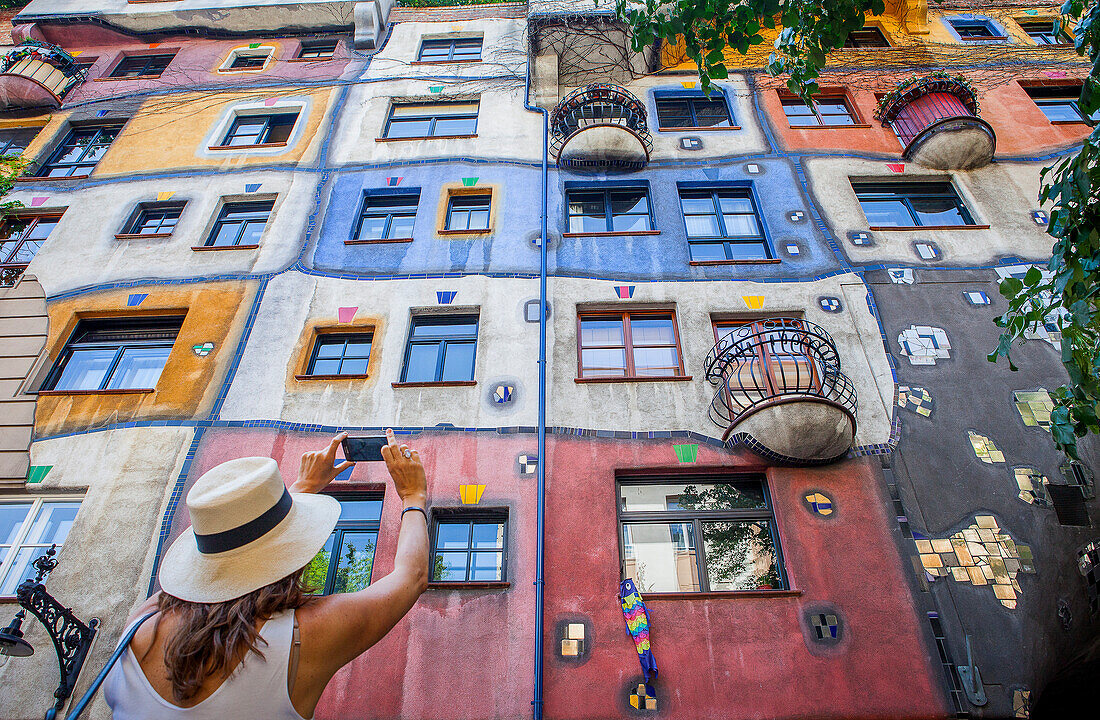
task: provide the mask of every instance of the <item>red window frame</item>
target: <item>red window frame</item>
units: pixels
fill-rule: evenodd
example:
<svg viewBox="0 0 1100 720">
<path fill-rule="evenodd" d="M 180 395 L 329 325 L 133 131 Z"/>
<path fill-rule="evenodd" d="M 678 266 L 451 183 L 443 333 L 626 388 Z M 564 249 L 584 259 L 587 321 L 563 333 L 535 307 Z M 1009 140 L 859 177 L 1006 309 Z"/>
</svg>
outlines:
<svg viewBox="0 0 1100 720">
<path fill-rule="evenodd" d="M 577 313 L 577 378 L 583 380 L 654 380 L 685 377 L 684 362 L 675 310 L 592 310 Z M 658 347 L 675 347 L 677 358 L 677 367 L 672 375 L 637 375 L 634 359 L 634 345 L 631 330 L 631 317 L 636 319 L 649 318 L 665 318 L 671 322 L 674 334 L 674 344 L 646 345 L 636 346 L 641 348 Z M 583 353 L 584 349 L 623 349 L 625 358 L 625 365 L 622 375 L 604 374 L 585 374 L 586 369 L 583 364 Z M 623 345 L 595 345 L 587 346 L 583 345 L 582 325 L 585 320 L 617 320 L 623 324 Z"/>
</svg>

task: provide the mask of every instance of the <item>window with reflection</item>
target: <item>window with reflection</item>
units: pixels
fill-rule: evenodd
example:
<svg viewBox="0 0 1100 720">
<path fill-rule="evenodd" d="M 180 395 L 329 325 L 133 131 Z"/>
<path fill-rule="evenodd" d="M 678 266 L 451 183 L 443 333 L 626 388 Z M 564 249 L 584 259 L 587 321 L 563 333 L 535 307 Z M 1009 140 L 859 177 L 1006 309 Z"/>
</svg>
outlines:
<svg viewBox="0 0 1100 720">
<path fill-rule="evenodd" d="M 733 125 L 724 93 L 720 90 L 714 89 L 709 97 L 701 94 L 689 94 L 681 95 L 660 93 L 655 99 L 659 127 L 663 129 L 684 128 L 727 128 Z"/>
<path fill-rule="evenodd" d="M 483 38 L 479 37 L 471 37 L 469 38 L 440 38 L 423 40 L 418 55 L 417 60 L 421 62 L 473 62 L 481 60 Z"/>
<path fill-rule="evenodd" d="M 19 585 L 25 579 L 34 578 L 35 571 L 31 563 L 55 543 L 59 549 L 64 543 L 76 518 L 80 505 L 80 500 L 45 498 L 39 497 L 0 502 L 0 596 L 14 596 Z"/>
<path fill-rule="evenodd" d="M 403 382 L 467 382 L 473 380 L 478 326 L 478 317 L 474 315 L 415 316 L 412 321 L 401 380 Z"/>
<path fill-rule="evenodd" d="M 506 580 L 506 545 L 507 511 L 484 511 L 472 512 L 438 509 L 433 511 L 431 580 L 435 582 L 499 582 Z"/>
<path fill-rule="evenodd" d="M 1082 85 L 1053 85 L 1049 86 L 1034 86 L 1024 87 L 1027 93 L 1051 123 L 1085 123 L 1091 120 L 1100 120 L 1100 111 L 1090 118 L 1081 111 L 1079 103 L 1082 90 Z"/>
<path fill-rule="evenodd" d="M 17 127 L 0 129 L 0 156 L 7 157 L 18 157 L 43 128 L 40 127 Z"/>
<path fill-rule="evenodd" d="M 731 360 L 722 372 L 730 392 L 744 391 L 755 399 L 761 395 L 770 396 L 801 390 L 805 391 L 820 387 L 820 371 L 810 352 L 804 323 L 795 318 L 776 318 L 768 320 L 736 320 L 714 322 L 715 340 L 725 348 L 737 347 L 741 352 L 731 353 Z"/>
<path fill-rule="evenodd" d="M 752 193 L 748 188 L 681 188 L 679 194 L 687 235 L 691 260 L 697 262 L 710 262 L 760 260 L 771 258 L 770 252 Z"/>
<path fill-rule="evenodd" d="M 228 131 L 220 143 L 220 147 L 245 147 L 259 145 L 287 144 L 299 116 L 298 112 L 286 113 L 251 115 L 240 115 L 234 118 Z"/>
<path fill-rule="evenodd" d="M 1056 27 L 1056 21 L 1052 19 L 1045 20 L 1019 21 L 1020 28 L 1038 45 L 1055 45 L 1068 42 L 1068 40 L 1061 35 Z"/>
<path fill-rule="evenodd" d="M 491 206 L 492 198 L 491 194 L 456 194 L 449 197 L 444 229 L 460 231 L 483 231 L 490 229 Z"/>
<path fill-rule="evenodd" d="M 602 189 L 594 188 L 575 188 L 567 191 L 566 201 L 568 232 L 572 233 L 633 232 L 653 230 L 653 223 L 647 189 L 643 187 Z"/>
<path fill-rule="evenodd" d="M 840 95 L 823 95 L 813 98 L 814 102 L 812 106 L 806 104 L 800 97 L 782 97 L 781 101 L 784 112 L 791 127 L 804 127 L 825 126 L 830 127 L 851 126 L 856 124 L 855 116 L 845 97 Z"/>
<path fill-rule="evenodd" d="M 315 40 L 303 41 L 296 57 L 299 59 L 325 59 L 333 57 L 338 44 L 337 39 L 323 39 Z"/>
<path fill-rule="evenodd" d="M 61 215 L 9 215 L 0 222 L 0 287 L 13 284 L 26 268 L 60 220 Z"/>
<path fill-rule="evenodd" d="M 994 25 L 990 20 L 981 18 L 954 18 L 946 20 L 951 27 L 963 42 L 1002 39 L 1005 37 L 999 28 Z"/>
<path fill-rule="evenodd" d="M 110 74 L 110 78 L 159 77 L 168 66 L 174 57 L 176 53 L 166 54 L 144 54 L 127 56 L 122 59 Z"/>
<path fill-rule="evenodd" d="M 258 245 L 274 204 L 274 200 L 250 202 L 229 202 L 224 204 L 205 243 L 205 247 L 220 247 L 239 246 L 250 247 Z"/>
<path fill-rule="evenodd" d="M 183 321 L 182 317 L 146 317 L 81 320 L 50 373 L 42 389 L 61 391 L 94 391 L 136 389 L 154 389 L 165 365 Z"/>
<path fill-rule="evenodd" d="M 305 577 L 306 584 L 317 594 L 325 595 L 362 590 L 370 584 L 383 500 L 381 494 L 335 494 L 341 505 L 341 514 L 336 526 L 325 545 L 306 568 Z"/>
<path fill-rule="evenodd" d="M 323 333 L 318 335 L 311 356 L 307 372 L 309 376 L 365 376 L 367 372 L 373 337 L 373 332 L 364 333 Z"/>
<path fill-rule="evenodd" d="M 469 102 L 400 103 L 393 105 L 382 136 L 390 139 L 408 138 L 447 137 L 475 135 L 477 128 L 479 101 Z"/>
<path fill-rule="evenodd" d="M 781 590 L 787 588 L 773 511 L 764 478 L 729 477 L 725 478 L 620 480 L 618 485 L 623 577 L 632 579 L 641 593 Z"/>
<path fill-rule="evenodd" d="M 636 311 L 631 312 L 583 312 L 578 314 L 579 360 L 578 377 L 583 378 L 611 378 L 640 379 L 684 376 L 674 312 L 659 312 Z"/>
<path fill-rule="evenodd" d="M 81 127 L 72 129 L 66 137 L 36 174 L 40 177 L 82 177 L 90 174 L 98 162 L 103 157 L 122 128 L 121 123 L 103 126 Z"/>
<path fill-rule="evenodd" d="M 870 227 L 967 226 L 976 224 L 967 208 L 950 182 L 853 182 L 852 186 Z"/>
<path fill-rule="evenodd" d="M 171 235 L 179 219 L 186 204 L 185 202 L 152 202 L 139 204 L 124 228 L 122 234 L 142 236 L 154 236 Z"/>
<path fill-rule="evenodd" d="M 413 231 L 419 199 L 419 191 L 413 193 L 395 194 L 365 193 L 360 216 L 353 237 L 357 241 L 407 240 L 413 238 Z"/>
</svg>

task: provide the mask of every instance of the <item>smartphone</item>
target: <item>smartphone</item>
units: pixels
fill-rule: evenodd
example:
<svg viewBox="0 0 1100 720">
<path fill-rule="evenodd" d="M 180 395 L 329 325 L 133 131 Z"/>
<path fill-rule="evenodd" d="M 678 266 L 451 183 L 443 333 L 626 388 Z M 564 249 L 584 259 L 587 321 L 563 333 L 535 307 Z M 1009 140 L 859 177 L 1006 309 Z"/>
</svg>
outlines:
<svg viewBox="0 0 1100 720">
<path fill-rule="evenodd" d="M 383 435 L 369 435 L 365 436 L 350 436 L 341 441 L 345 459 L 354 462 L 362 462 L 383 461 L 381 450 L 387 443 L 387 438 Z"/>
</svg>

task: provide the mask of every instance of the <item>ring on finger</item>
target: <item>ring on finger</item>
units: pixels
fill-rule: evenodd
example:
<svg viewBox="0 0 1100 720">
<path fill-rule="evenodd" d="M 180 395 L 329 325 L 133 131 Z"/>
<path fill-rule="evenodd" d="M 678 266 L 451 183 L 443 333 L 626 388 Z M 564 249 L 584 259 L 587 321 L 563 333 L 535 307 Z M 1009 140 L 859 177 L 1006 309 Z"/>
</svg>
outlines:
<svg viewBox="0 0 1100 720">
<path fill-rule="evenodd" d="M 404 447 L 401 448 L 403 456 L 407 458 L 407 459 L 411 458 L 412 454 L 410 449 L 407 447 L 402 446 Z"/>
</svg>

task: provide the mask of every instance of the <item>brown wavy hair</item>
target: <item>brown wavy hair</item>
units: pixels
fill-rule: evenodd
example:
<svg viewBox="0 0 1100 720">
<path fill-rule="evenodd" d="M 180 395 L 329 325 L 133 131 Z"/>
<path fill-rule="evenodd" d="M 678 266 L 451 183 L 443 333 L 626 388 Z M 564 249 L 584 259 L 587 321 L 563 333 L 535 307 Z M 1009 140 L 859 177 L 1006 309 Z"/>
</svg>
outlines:
<svg viewBox="0 0 1100 720">
<path fill-rule="evenodd" d="M 263 643 L 256 629 L 257 623 L 282 611 L 301 607 L 311 599 L 303 579 L 304 569 L 233 600 L 217 603 L 198 603 L 186 601 L 164 593 L 159 597 L 157 624 L 164 615 L 172 615 L 178 621 L 165 646 L 164 663 L 176 702 L 186 702 L 198 693 L 204 681 L 211 676 L 228 673 L 248 651 L 264 657 L 257 644 Z"/>
</svg>

